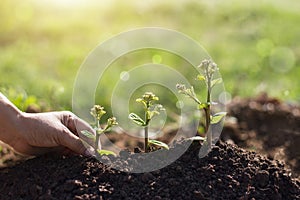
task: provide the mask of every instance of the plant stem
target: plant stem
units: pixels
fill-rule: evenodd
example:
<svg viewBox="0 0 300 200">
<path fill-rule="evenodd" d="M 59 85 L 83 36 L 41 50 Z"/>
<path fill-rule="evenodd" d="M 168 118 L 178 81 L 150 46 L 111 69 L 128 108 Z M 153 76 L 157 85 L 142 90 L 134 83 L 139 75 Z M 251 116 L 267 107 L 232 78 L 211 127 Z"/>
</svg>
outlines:
<svg viewBox="0 0 300 200">
<path fill-rule="evenodd" d="M 98 130 L 96 134 L 95 145 L 95 150 L 97 151 L 99 148 L 99 141 L 98 143 L 100 135 L 98 132 Z"/>
<path fill-rule="evenodd" d="M 148 127 L 150 119 L 150 117 L 148 115 L 149 108 L 150 106 L 150 102 L 147 102 L 146 104 L 145 119 L 146 124 L 145 129 L 145 136 L 144 141 L 145 139 L 144 143 L 145 145 L 144 149 L 145 147 L 145 152 L 148 153 Z"/>
<path fill-rule="evenodd" d="M 145 152 L 148 153 L 148 126 L 145 126 Z"/>
<path fill-rule="evenodd" d="M 99 148 L 99 144 L 100 130 L 101 126 L 100 128 L 100 124 L 99 120 L 96 120 L 96 126 L 97 128 L 96 133 L 95 146 L 95 150 L 96 152 Z"/>
<path fill-rule="evenodd" d="M 211 117 L 210 119 L 211 111 L 211 81 L 209 77 L 207 85 L 208 86 L 207 95 L 207 107 L 205 108 L 206 124 L 205 130 L 206 130 L 207 143 L 209 148 L 211 147 L 212 141 L 212 132 L 208 130 L 210 130 Z"/>
</svg>

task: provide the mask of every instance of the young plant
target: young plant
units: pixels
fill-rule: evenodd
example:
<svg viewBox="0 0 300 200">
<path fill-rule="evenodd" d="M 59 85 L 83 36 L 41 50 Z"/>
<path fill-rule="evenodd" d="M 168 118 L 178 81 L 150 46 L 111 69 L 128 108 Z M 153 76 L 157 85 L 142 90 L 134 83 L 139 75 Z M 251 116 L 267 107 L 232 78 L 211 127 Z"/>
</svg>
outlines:
<svg viewBox="0 0 300 200">
<path fill-rule="evenodd" d="M 100 135 L 109 131 L 113 126 L 118 124 L 115 117 L 108 118 L 107 121 L 106 125 L 103 127 L 101 127 L 100 122 L 100 121 L 102 117 L 106 112 L 102 106 L 98 105 L 94 105 L 94 106 L 91 110 L 90 114 L 94 117 L 95 122 L 95 126 L 94 128 L 96 132 L 96 136 L 92 133 L 86 130 L 81 131 L 82 134 L 87 137 L 94 140 L 95 150 L 98 154 L 103 155 L 115 155 L 115 153 L 111 151 L 107 150 L 103 150 L 99 148 L 99 143 Z"/>
<path fill-rule="evenodd" d="M 205 115 L 205 125 L 204 127 L 206 135 L 206 139 L 205 139 L 208 145 L 208 147 L 211 147 L 212 139 L 212 133 L 210 129 L 209 128 L 211 124 L 215 124 L 221 121 L 222 119 L 226 114 L 226 112 L 220 112 L 213 115 L 212 116 L 211 106 L 213 103 L 211 100 L 211 95 L 213 87 L 218 84 L 222 83 L 222 79 L 220 78 L 214 78 L 214 74 L 219 70 L 217 66 L 213 61 L 209 60 L 203 60 L 199 66 L 203 73 L 197 76 L 197 80 L 201 81 L 205 81 L 207 87 L 207 91 L 206 102 L 201 102 L 197 97 L 194 91 L 194 89 L 192 85 L 191 88 L 186 88 L 186 86 L 182 84 L 177 84 L 176 87 L 178 90 L 178 92 L 183 94 L 194 100 L 198 105 L 198 109 L 204 111 Z M 194 137 L 196 139 L 198 138 L 203 139 L 199 137 Z"/>
<path fill-rule="evenodd" d="M 130 119 L 139 126 L 144 127 L 144 130 L 145 146 L 144 146 L 146 154 L 149 150 L 149 146 L 152 145 L 161 147 L 167 149 L 169 149 L 168 145 L 162 142 L 153 139 L 149 140 L 148 131 L 149 124 L 151 120 L 155 116 L 160 114 L 160 110 L 161 111 L 165 109 L 159 104 L 153 104 L 154 101 L 158 101 L 160 99 L 151 92 L 145 92 L 145 94 L 140 98 L 136 99 L 136 102 L 142 103 L 144 110 L 145 115 L 144 119 L 143 119 L 136 114 L 134 113 L 130 113 L 129 115 L 129 119 Z"/>
</svg>

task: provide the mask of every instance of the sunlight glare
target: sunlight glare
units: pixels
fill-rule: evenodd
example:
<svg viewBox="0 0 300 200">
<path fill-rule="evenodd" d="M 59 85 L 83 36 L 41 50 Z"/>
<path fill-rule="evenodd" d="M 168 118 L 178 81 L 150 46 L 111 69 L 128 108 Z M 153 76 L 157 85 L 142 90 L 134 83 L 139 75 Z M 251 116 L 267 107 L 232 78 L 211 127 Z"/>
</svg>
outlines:
<svg viewBox="0 0 300 200">
<path fill-rule="evenodd" d="M 38 3 L 40 4 L 47 5 L 51 5 L 57 7 L 64 8 L 79 7 L 86 6 L 90 6 L 95 4 L 99 4 L 100 1 L 94 0 L 88 0 L 90 1 L 82 0 L 39 0 Z M 102 6 L 109 6 L 115 1 L 106 0 L 102 0 L 101 3 Z"/>
</svg>

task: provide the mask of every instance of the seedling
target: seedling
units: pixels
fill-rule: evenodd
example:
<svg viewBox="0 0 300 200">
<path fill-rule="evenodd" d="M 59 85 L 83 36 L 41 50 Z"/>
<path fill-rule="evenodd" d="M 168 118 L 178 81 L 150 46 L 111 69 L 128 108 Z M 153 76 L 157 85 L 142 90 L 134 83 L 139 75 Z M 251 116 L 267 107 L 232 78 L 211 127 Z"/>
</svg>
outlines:
<svg viewBox="0 0 300 200">
<path fill-rule="evenodd" d="M 98 105 L 94 105 L 94 106 L 91 110 L 90 114 L 94 117 L 95 122 L 95 126 L 94 128 L 96 132 L 96 136 L 92 133 L 86 130 L 81 131 L 82 134 L 87 137 L 94 140 L 95 151 L 99 153 L 101 155 L 115 155 L 115 153 L 111 151 L 107 150 L 103 150 L 99 148 L 99 143 L 100 135 L 109 131 L 113 126 L 118 124 L 115 117 L 108 118 L 107 121 L 106 125 L 102 128 L 100 124 L 100 121 L 103 115 L 107 113 L 106 112 L 102 106 Z"/>
<path fill-rule="evenodd" d="M 222 112 L 216 113 L 212 115 L 211 106 L 213 103 L 211 100 L 211 95 L 213 87 L 217 85 L 218 84 L 222 83 L 222 79 L 220 78 L 214 78 L 215 73 L 219 70 L 217 66 L 213 61 L 209 60 L 203 60 L 199 66 L 199 67 L 203 72 L 204 73 L 197 76 L 197 80 L 201 81 L 205 81 L 207 88 L 207 93 L 206 102 L 202 102 L 198 99 L 196 94 L 195 94 L 193 86 L 189 87 L 191 88 L 186 88 L 186 86 L 182 84 L 177 84 L 176 87 L 178 90 L 178 92 L 183 94 L 194 100 L 198 105 L 198 109 L 204 111 L 205 115 L 205 125 L 204 127 L 206 135 L 206 138 L 196 137 L 191 138 L 193 139 L 203 139 L 207 141 L 208 147 L 211 147 L 212 139 L 212 133 L 210 129 L 209 128 L 211 124 L 216 124 L 222 120 L 222 119 L 226 114 L 226 112 Z"/>
<path fill-rule="evenodd" d="M 159 104 L 153 104 L 154 101 L 158 101 L 160 99 L 151 92 L 147 92 L 140 98 L 136 99 L 136 102 L 142 103 L 144 110 L 145 116 L 143 120 L 141 117 L 134 113 L 130 113 L 129 115 L 129 119 L 130 119 L 139 126 L 144 127 L 144 135 L 145 143 L 144 148 L 146 153 L 149 152 L 149 146 L 152 145 L 161 147 L 167 149 L 169 149 L 168 145 L 160 141 L 154 140 L 153 139 L 149 140 L 148 132 L 149 124 L 151 120 L 155 116 L 160 114 L 160 110 L 161 111 L 165 109 Z"/>
</svg>

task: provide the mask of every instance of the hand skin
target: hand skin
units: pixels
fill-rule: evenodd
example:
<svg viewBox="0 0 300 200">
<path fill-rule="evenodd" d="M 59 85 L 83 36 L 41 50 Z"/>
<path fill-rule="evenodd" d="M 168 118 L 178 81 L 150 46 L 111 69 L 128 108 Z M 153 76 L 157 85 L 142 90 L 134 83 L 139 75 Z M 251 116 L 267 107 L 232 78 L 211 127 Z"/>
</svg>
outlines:
<svg viewBox="0 0 300 200">
<path fill-rule="evenodd" d="M 0 140 L 11 146 L 16 151 L 25 155 L 39 155 L 51 152 L 58 152 L 65 153 L 70 151 L 79 154 L 91 156 L 91 153 L 87 150 L 78 136 L 76 128 L 78 126 L 83 130 L 87 130 L 91 132 L 94 132 L 92 128 L 85 122 L 69 111 L 37 113 L 26 113 L 22 112 L 18 109 L 0 92 Z"/>
</svg>

